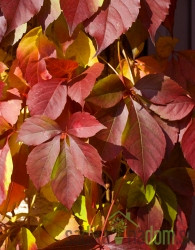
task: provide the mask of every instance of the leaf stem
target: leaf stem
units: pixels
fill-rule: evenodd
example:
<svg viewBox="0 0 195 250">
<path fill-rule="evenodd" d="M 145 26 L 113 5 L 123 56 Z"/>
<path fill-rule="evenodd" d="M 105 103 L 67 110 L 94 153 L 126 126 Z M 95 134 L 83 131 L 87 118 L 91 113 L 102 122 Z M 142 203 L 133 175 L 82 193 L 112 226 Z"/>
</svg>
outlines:
<svg viewBox="0 0 195 250">
<path fill-rule="evenodd" d="M 106 217 L 103 227 L 100 238 L 100 244 L 102 245 L 104 233 L 106 226 L 108 222 L 108 220 L 110 216 L 112 209 L 117 198 L 120 192 L 122 185 L 123 185 L 126 178 L 128 171 L 129 173 L 129 168 L 128 168 L 125 174 L 122 179 L 119 187 L 117 192 L 114 196 L 113 200 L 112 201 Z"/>
</svg>

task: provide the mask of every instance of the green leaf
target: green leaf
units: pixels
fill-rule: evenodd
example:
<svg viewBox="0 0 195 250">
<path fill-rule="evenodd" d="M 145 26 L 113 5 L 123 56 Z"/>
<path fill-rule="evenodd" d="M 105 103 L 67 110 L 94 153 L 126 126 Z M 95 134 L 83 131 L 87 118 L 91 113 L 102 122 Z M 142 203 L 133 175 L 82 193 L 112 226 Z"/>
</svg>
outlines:
<svg viewBox="0 0 195 250">
<path fill-rule="evenodd" d="M 84 221 L 88 221 L 87 217 L 86 202 L 85 196 L 82 195 L 81 194 L 73 205 L 72 209 L 75 215 L 75 216 Z"/>
<path fill-rule="evenodd" d="M 114 106 L 122 99 L 123 95 L 124 88 L 122 83 L 118 77 L 117 75 L 113 74 L 110 75 L 98 81 L 94 87 L 89 97 L 86 99 L 87 101 L 96 105 L 103 108 L 109 108 Z"/>
<path fill-rule="evenodd" d="M 158 180 L 156 183 L 156 192 L 160 202 L 161 206 L 163 210 L 165 219 L 167 219 L 173 228 L 174 225 L 174 222 L 176 218 L 177 212 L 177 201 L 176 196 L 172 190 L 166 185 Z"/>
<path fill-rule="evenodd" d="M 145 205 L 150 203 L 154 197 L 155 195 L 155 184 L 154 186 L 152 182 L 151 179 L 145 187 L 144 184 L 141 179 L 137 176 L 136 176 L 130 185 L 129 188 L 128 192 L 127 205 L 128 208 L 135 207 L 140 207 L 145 206 Z"/>
</svg>

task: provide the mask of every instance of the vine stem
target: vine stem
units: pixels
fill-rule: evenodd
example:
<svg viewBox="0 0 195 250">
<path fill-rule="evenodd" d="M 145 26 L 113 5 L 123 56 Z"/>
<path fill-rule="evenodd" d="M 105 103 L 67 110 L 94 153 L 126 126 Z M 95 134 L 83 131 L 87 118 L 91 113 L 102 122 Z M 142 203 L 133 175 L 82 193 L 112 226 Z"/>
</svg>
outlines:
<svg viewBox="0 0 195 250">
<path fill-rule="evenodd" d="M 116 194 L 115 194 L 113 199 L 112 201 L 106 217 L 103 227 L 100 238 L 100 244 L 102 245 L 104 233 L 107 223 L 111 213 L 112 209 L 117 198 L 120 192 L 122 185 L 123 185 L 126 178 L 128 171 L 129 173 L 129 168 L 128 168 L 125 174 L 122 179 L 119 187 Z"/>
</svg>

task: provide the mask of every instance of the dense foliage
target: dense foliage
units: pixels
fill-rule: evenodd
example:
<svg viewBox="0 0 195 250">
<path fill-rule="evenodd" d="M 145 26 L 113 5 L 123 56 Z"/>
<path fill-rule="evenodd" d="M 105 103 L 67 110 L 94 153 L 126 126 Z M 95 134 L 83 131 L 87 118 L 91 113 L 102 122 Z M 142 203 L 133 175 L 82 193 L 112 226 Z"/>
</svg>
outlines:
<svg viewBox="0 0 195 250">
<path fill-rule="evenodd" d="M 177 0 L 33 0 L 29 1 L 21 0 L 10 1 L 0 0 L 0 38 L 1 42 L 0 57 L 0 210 L 1 217 L 0 244 L 2 249 L 60 249 L 95 249 L 193 249 L 188 237 L 193 196 L 195 191 L 195 120 L 194 116 L 195 98 L 195 51 L 176 51 L 174 48 L 178 40 L 173 37 L 174 14 Z M 143 56 L 148 39 L 152 40 L 156 49 L 156 55 Z M 162 24 L 170 33 L 169 37 L 157 36 L 157 30 Z M 27 204 L 25 212 L 17 209 L 22 201 Z M 122 242 L 117 241 L 121 237 Z"/>
</svg>

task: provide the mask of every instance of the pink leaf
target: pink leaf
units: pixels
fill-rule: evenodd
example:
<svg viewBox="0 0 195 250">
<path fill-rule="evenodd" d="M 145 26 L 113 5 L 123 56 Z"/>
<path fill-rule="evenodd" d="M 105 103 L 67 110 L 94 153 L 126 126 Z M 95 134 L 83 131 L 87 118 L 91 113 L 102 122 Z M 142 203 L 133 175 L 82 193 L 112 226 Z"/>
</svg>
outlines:
<svg viewBox="0 0 195 250">
<path fill-rule="evenodd" d="M 150 34 L 150 36 L 153 42 L 154 42 L 156 32 L 160 25 L 165 19 L 167 15 L 169 12 L 169 8 L 171 1 L 172 0 L 144 0 L 140 2 L 142 3 L 141 4 L 140 17 L 143 24 L 146 27 Z"/>
<path fill-rule="evenodd" d="M 129 104 L 129 118 L 124 132 L 123 133 L 123 144 L 125 149 L 124 151 L 124 155 L 126 159 L 128 164 L 135 173 L 137 173 L 144 183 L 146 184 L 148 179 L 156 170 L 160 165 L 165 153 L 165 148 L 166 144 L 164 135 L 161 129 L 158 124 L 150 114 L 138 103 L 133 100 Z"/>
<path fill-rule="evenodd" d="M 91 36 L 95 38 L 98 48 L 97 52 L 98 54 L 116 40 L 121 34 L 126 32 L 131 26 L 133 22 L 135 22 L 136 19 L 138 15 L 140 6 L 140 0 L 112 0 L 107 7 L 100 11 L 91 22 L 87 25 L 85 29 Z"/>
<path fill-rule="evenodd" d="M 51 174 L 56 160 L 60 151 L 60 136 L 56 136 L 53 140 L 39 145 L 32 150 L 28 157 L 27 163 L 27 171 L 36 188 L 39 189 L 50 181 Z"/>
<path fill-rule="evenodd" d="M 8 33 L 15 29 L 22 24 L 23 24 L 29 21 L 32 17 L 38 13 L 40 9 L 43 4 L 43 0 L 29 0 L 31 1 L 19 0 L 10 1 L 4 0 L 0 0 L 0 7 L 7 21 L 7 26 L 8 26 L 6 34 L 7 33 Z"/>
<path fill-rule="evenodd" d="M 49 80 L 40 82 L 32 87 L 28 94 L 27 102 L 30 112 L 31 115 L 44 115 L 54 120 L 59 116 L 63 110 L 66 103 L 67 95 L 67 87 L 65 86 L 59 85 L 62 83 L 62 79 L 51 79 Z"/>
<path fill-rule="evenodd" d="M 85 0 L 73 0 L 75 1 L 69 0 L 60 0 L 61 7 L 63 11 L 68 24 L 69 28 L 70 35 L 72 35 L 74 30 L 77 26 L 80 23 L 89 18 L 98 10 L 99 6 L 98 0 L 89 0 L 91 1 Z"/>
<path fill-rule="evenodd" d="M 22 125 L 19 132 L 18 139 L 28 145 L 38 145 L 44 142 L 61 133 L 61 130 L 58 124 L 54 121 L 47 117 L 38 115 L 30 118 L 27 118 L 23 124 Z"/>
<path fill-rule="evenodd" d="M 83 138 L 87 138 L 93 136 L 98 132 L 101 130 L 107 128 L 97 121 L 95 117 L 86 112 L 76 112 L 71 116 L 67 126 L 67 133 L 73 135 L 77 137 Z"/>
<path fill-rule="evenodd" d="M 171 102 L 165 105 L 157 105 L 151 104 L 149 108 L 161 117 L 161 118 L 166 119 L 172 121 L 180 120 L 187 116 L 193 109 L 195 105 L 194 101 L 188 97 L 186 96 L 179 96 Z"/>
<path fill-rule="evenodd" d="M 93 88 L 94 85 L 97 77 L 100 76 L 101 73 L 104 67 L 104 65 L 100 63 L 95 63 L 94 65 L 89 68 L 84 72 L 82 74 L 75 78 L 69 83 L 70 85 L 68 89 L 68 94 L 71 98 L 73 100 L 77 102 L 83 107 L 85 102 L 85 99 L 90 93 Z"/>
<path fill-rule="evenodd" d="M 190 165 L 195 169 L 195 136 L 195 119 L 193 119 L 191 124 L 188 128 L 183 136 L 181 143 L 182 148 L 184 155 L 184 156 Z"/>
<path fill-rule="evenodd" d="M 21 100 L 7 100 L 9 101 L 1 102 L 0 103 L 0 115 L 4 117 L 5 120 L 13 126 L 17 121 L 19 116 L 22 102 Z"/>
<path fill-rule="evenodd" d="M 4 36 L 7 29 L 7 22 L 4 16 L 0 16 L 0 42 L 2 40 Z"/>
</svg>

